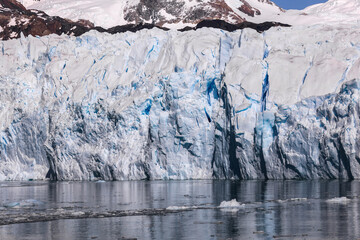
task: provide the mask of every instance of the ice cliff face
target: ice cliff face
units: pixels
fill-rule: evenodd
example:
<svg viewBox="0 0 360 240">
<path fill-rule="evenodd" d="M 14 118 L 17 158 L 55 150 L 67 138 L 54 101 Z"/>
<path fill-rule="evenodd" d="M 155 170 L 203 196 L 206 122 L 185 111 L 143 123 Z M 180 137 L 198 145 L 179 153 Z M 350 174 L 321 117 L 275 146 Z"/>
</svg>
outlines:
<svg viewBox="0 0 360 240">
<path fill-rule="evenodd" d="M 0 180 L 42 179 L 47 178 L 62 180 L 181 179 L 218 178 L 263 179 L 326 178 L 360 178 L 359 132 L 360 114 L 359 96 L 360 43 L 357 28 L 316 26 L 311 28 L 274 28 L 261 34 L 251 29 L 240 30 L 232 33 L 206 28 L 188 32 L 164 31 L 157 29 L 112 35 L 91 32 L 79 37 L 59 36 L 52 35 L 40 38 L 30 37 L 0 42 Z"/>
</svg>

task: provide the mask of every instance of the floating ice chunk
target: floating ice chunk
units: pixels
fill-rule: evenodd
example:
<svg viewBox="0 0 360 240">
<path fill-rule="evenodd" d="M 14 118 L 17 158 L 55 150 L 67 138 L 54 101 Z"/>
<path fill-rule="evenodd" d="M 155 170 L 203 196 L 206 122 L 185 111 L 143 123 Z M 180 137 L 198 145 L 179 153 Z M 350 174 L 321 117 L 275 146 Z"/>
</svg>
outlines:
<svg viewBox="0 0 360 240">
<path fill-rule="evenodd" d="M 25 208 L 30 207 L 39 206 L 44 204 L 44 202 L 33 199 L 28 199 L 19 202 L 15 202 L 5 203 L 3 206 L 6 208 Z"/>
<path fill-rule="evenodd" d="M 3 206 L 6 208 L 13 208 L 18 206 L 21 204 L 18 202 L 12 202 L 8 203 L 5 203 Z"/>
<path fill-rule="evenodd" d="M 85 215 L 85 212 L 79 211 L 75 212 L 72 212 L 71 215 L 74 216 L 80 216 Z"/>
<path fill-rule="evenodd" d="M 168 206 L 170 207 L 166 208 L 166 210 L 173 211 L 186 210 L 198 208 L 195 206 Z"/>
<path fill-rule="evenodd" d="M 242 204 L 236 201 L 236 199 L 234 199 L 230 201 L 225 201 L 221 202 L 221 203 L 219 207 L 222 211 L 235 212 L 239 211 L 240 209 L 241 208 L 245 206 L 245 204 Z"/>
<path fill-rule="evenodd" d="M 346 197 L 340 197 L 338 198 L 334 198 L 326 200 L 327 203 L 343 204 L 346 204 L 350 202 L 352 200 Z"/>
<path fill-rule="evenodd" d="M 20 207 L 26 207 L 39 206 L 44 204 L 44 202 L 38 200 L 32 199 L 28 199 L 20 202 Z"/>
<path fill-rule="evenodd" d="M 236 207 L 240 207 L 244 204 L 240 204 L 240 203 L 235 200 L 237 199 L 234 199 L 230 201 L 225 201 L 221 202 L 220 206 L 218 207 L 223 208 Z"/>
</svg>

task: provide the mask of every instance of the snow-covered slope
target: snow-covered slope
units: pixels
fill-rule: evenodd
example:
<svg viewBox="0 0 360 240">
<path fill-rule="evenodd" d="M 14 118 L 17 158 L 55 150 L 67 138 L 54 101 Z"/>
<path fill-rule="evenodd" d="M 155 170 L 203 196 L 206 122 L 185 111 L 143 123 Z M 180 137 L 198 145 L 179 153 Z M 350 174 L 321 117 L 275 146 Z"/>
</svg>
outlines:
<svg viewBox="0 0 360 240">
<path fill-rule="evenodd" d="M 360 178 L 360 79 L 360 34 L 358 29 L 348 26 L 340 27 L 315 26 L 311 27 L 274 28 L 262 34 L 250 29 L 230 33 L 215 29 L 203 29 L 181 33 L 176 31 L 167 32 L 157 29 L 112 35 L 91 32 L 79 37 L 59 36 L 52 35 L 40 38 L 31 37 L 0 42 L 0 120 L 0 179 L 43 179 L 47 176 L 54 179 L 141 179 L 236 178 L 250 179 L 257 178 Z"/>
<path fill-rule="evenodd" d="M 314 25 L 318 24 L 335 25 L 342 25 L 346 24 L 353 25 L 353 24 L 360 25 L 360 0 L 329 0 L 328 2 L 314 5 L 306 8 L 303 10 L 289 10 L 279 15 L 275 15 L 271 18 L 275 21 L 283 22 L 288 24 L 295 25 Z"/>
<path fill-rule="evenodd" d="M 209 19 L 219 19 L 224 20 L 230 23 L 240 23 L 248 19 L 260 18 L 265 19 L 262 15 L 277 14 L 283 11 L 269 0 L 262 0 L 177 0 L 173 1 L 157 0 L 90 0 L 80 0 L 76 1 L 70 0 L 23 0 L 22 3 L 28 8 L 41 10 L 52 16 L 59 16 L 73 20 L 85 19 L 91 21 L 96 25 L 108 28 L 118 25 L 124 25 L 129 23 L 133 23 L 137 24 L 141 22 L 154 23 L 158 25 L 173 28 L 181 28 L 185 26 L 195 26 L 199 21 Z"/>
<path fill-rule="evenodd" d="M 345 14 L 352 15 L 356 15 L 360 14 L 360 1 L 358 0 L 330 0 L 325 3 L 319 4 L 314 5 L 307 8 L 303 11 L 309 14 L 318 14 L 329 15 L 340 14 L 347 15 Z M 332 17 L 334 18 L 339 17 L 336 15 Z"/>
<path fill-rule="evenodd" d="M 304 9 L 304 13 L 313 16 L 323 19 L 324 22 L 333 23 L 360 23 L 360 0 L 329 0 L 328 2 L 321 4 L 314 5 Z"/>
<path fill-rule="evenodd" d="M 327 2 L 310 6 L 302 10 L 289 10 L 280 12 L 274 11 L 270 8 L 263 9 L 263 13 L 261 16 L 253 18 L 247 18 L 248 21 L 259 23 L 260 22 L 269 21 L 273 21 L 280 22 L 292 25 L 306 25 L 306 26 L 319 24 L 326 25 L 356 24 L 360 25 L 360 0 L 328 0 Z M 252 3 L 254 7 L 257 7 L 256 3 Z"/>
</svg>

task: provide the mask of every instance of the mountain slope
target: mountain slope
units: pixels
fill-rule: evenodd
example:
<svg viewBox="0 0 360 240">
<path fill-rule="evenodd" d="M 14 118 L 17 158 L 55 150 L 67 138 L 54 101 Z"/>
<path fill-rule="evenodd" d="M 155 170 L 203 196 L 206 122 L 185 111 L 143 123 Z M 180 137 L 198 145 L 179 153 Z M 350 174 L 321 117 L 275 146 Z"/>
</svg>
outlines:
<svg viewBox="0 0 360 240">
<path fill-rule="evenodd" d="M 360 0 L 329 0 L 328 2 L 311 6 L 303 10 L 290 10 L 286 11 L 278 7 L 272 2 L 268 0 L 175 0 L 171 1 L 159 0 L 94 0 L 90 1 L 84 0 L 75 1 L 67 0 L 22 0 L 27 8 L 32 8 L 44 11 L 50 15 L 59 16 L 76 21 L 80 19 L 85 19 L 89 20 L 95 24 L 105 28 L 132 23 L 137 24 L 141 22 L 154 23 L 159 26 L 178 29 L 187 26 L 195 26 L 200 20 L 215 19 L 220 19 L 230 23 L 236 24 L 245 21 L 260 23 L 268 21 L 273 21 L 293 25 L 307 25 L 324 24 L 328 25 L 347 24 L 357 24 L 360 20 Z"/>
<path fill-rule="evenodd" d="M 59 16 L 73 20 L 86 19 L 91 21 L 95 24 L 105 28 L 132 23 L 137 25 L 141 22 L 154 23 L 159 26 L 174 28 L 181 28 L 185 26 L 193 26 L 203 20 L 216 19 L 223 20 L 230 23 L 237 24 L 249 19 L 253 19 L 269 13 L 279 13 L 283 11 L 270 1 L 266 0 L 174 0 L 170 1 L 160 0 L 95 0 L 91 1 L 81 0 L 77 1 L 67 0 L 47 0 L 35 1 L 29 0 L 22 3 L 28 8 L 32 8 L 44 11 L 50 15 Z"/>
<path fill-rule="evenodd" d="M 144 29 L 160 28 L 164 30 L 170 30 L 162 27 L 164 23 L 149 24 L 139 20 L 137 24 L 129 24 L 117 26 L 107 29 L 100 27 L 95 27 L 94 24 L 87 20 L 79 19 L 81 20 L 74 21 L 56 16 L 54 17 L 48 15 L 42 11 L 33 9 L 28 10 L 15 0 L 0 0 L 0 39 L 5 40 L 16 38 L 20 38 L 21 34 L 25 36 L 31 35 L 34 36 L 43 36 L 55 33 L 59 35 L 63 34 L 79 36 L 80 35 L 91 30 L 96 30 L 100 32 L 107 32 L 112 34 L 130 31 L 134 32 Z M 272 27 L 277 26 L 289 26 L 280 23 L 272 22 L 267 22 L 259 24 L 256 24 L 248 22 L 243 22 L 236 24 L 232 24 L 222 20 L 201 20 L 196 26 L 192 27 L 187 26 L 179 31 L 187 31 L 204 27 L 222 28 L 223 30 L 232 31 L 245 28 L 253 28 L 260 32 L 267 30 Z"/>
<path fill-rule="evenodd" d="M 67 19 L 63 19 L 59 17 L 52 17 L 39 10 L 27 10 L 15 0 L 0 0 L 0 40 L 6 40 L 14 38 L 20 38 L 21 34 L 25 35 L 42 36 L 54 33 L 60 35 L 64 33 L 70 35 L 80 35 L 95 27 L 89 21 L 83 20 L 75 22 Z"/>
</svg>

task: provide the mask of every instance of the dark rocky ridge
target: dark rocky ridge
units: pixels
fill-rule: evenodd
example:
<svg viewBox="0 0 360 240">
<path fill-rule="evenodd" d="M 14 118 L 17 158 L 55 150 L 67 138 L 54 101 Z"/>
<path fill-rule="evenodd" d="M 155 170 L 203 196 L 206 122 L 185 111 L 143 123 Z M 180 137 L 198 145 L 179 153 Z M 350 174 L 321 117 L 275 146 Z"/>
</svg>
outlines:
<svg viewBox="0 0 360 240">
<path fill-rule="evenodd" d="M 271 28 L 272 27 L 279 27 L 277 26 L 284 27 L 290 27 L 290 25 L 277 22 L 266 22 L 258 24 L 249 22 L 245 22 L 238 24 L 231 24 L 221 20 L 205 20 L 201 22 L 195 27 L 193 28 L 189 28 L 180 29 L 179 31 L 195 30 L 198 29 L 207 27 L 212 28 L 216 28 L 232 32 L 240 29 L 249 28 L 256 30 L 258 32 L 262 32 L 267 30 Z"/>
<path fill-rule="evenodd" d="M 120 33 L 129 31 L 134 32 L 144 29 L 160 28 L 164 30 L 169 30 L 169 29 L 162 27 L 162 23 L 150 24 L 141 22 L 140 19 L 138 24 L 130 24 L 121 26 L 117 26 L 107 29 L 95 26 L 90 22 L 86 20 L 80 20 L 76 22 L 56 16 L 50 16 L 41 11 L 35 10 L 28 10 L 18 2 L 14 0 L 0 0 L 0 40 L 6 40 L 20 38 L 22 33 L 25 37 L 29 35 L 36 36 L 43 36 L 51 34 L 55 34 L 59 35 L 64 34 L 68 35 L 79 36 L 91 30 L 96 30 L 100 32 L 106 32 L 112 34 Z M 187 27 L 179 30 L 182 31 L 194 30 L 205 27 L 217 28 L 229 31 L 233 31 L 245 28 L 251 28 L 256 30 L 259 32 L 265 31 L 274 26 L 279 26 L 288 27 L 289 25 L 276 22 L 267 22 L 259 24 L 239 21 L 240 23 L 236 24 L 232 24 L 222 20 L 202 20 L 194 27 Z"/>
<path fill-rule="evenodd" d="M 64 34 L 78 36 L 92 29 L 96 29 L 103 30 L 103 29 L 95 27 L 90 21 L 82 20 L 76 22 L 58 17 L 49 16 L 42 11 L 32 10 L 27 10 L 19 3 L 13 0 L 0 0 L 0 25 L 1 29 L 0 34 L 0 39 L 5 40 L 21 37 L 21 33 L 26 36 L 30 35 L 37 36 L 43 36 L 55 33 L 59 35 Z"/>
</svg>

